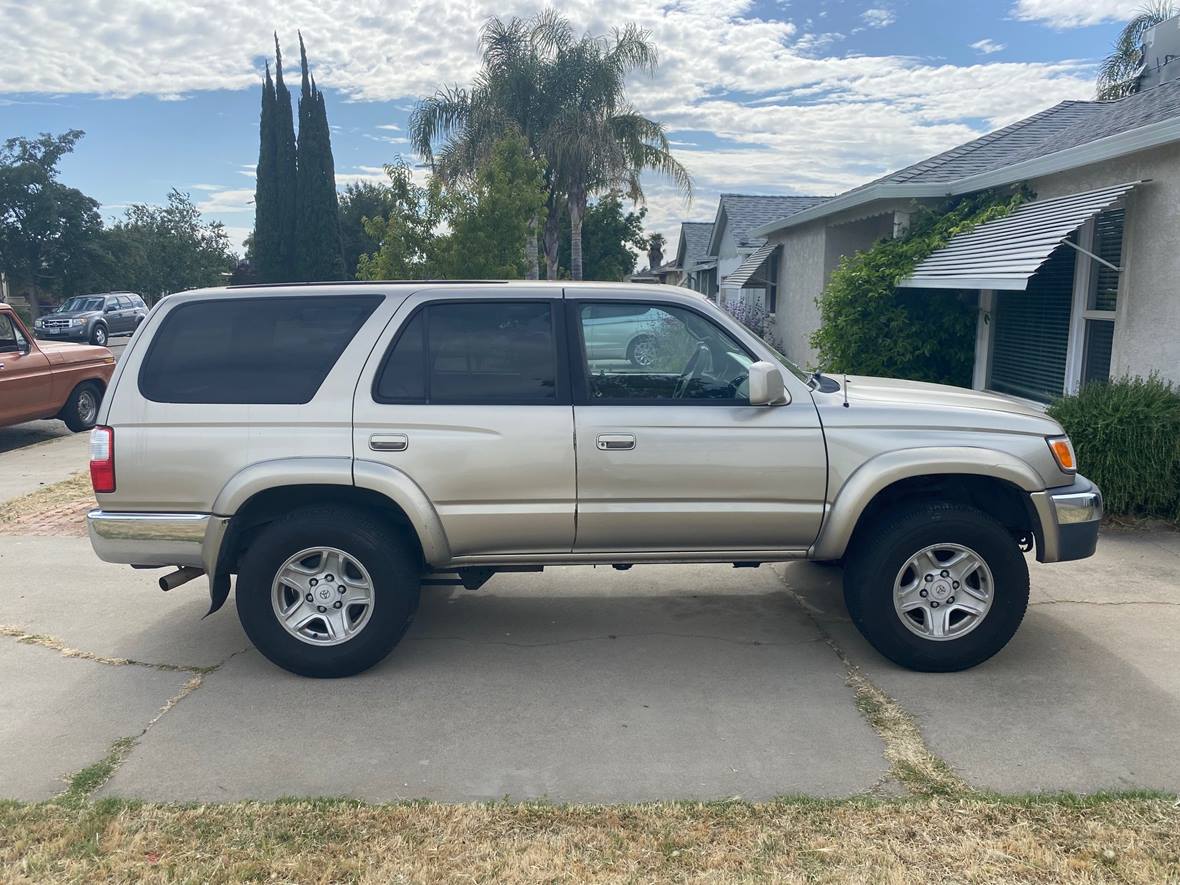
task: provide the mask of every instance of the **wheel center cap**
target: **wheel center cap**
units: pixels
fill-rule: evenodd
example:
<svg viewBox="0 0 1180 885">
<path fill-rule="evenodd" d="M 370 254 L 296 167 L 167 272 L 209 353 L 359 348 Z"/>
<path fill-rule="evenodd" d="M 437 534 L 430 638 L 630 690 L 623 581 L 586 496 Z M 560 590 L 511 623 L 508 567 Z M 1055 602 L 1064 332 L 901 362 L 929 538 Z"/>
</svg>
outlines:
<svg viewBox="0 0 1180 885">
<path fill-rule="evenodd" d="M 932 595 L 940 599 L 944 598 L 950 594 L 951 590 L 950 584 L 945 581 L 940 580 L 935 582 L 932 589 Z"/>
<path fill-rule="evenodd" d="M 332 588 L 326 585 L 322 585 L 316 589 L 315 594 L 319 600 L 324 601 L 332 600 L 334 596 Z"/>
</svg>

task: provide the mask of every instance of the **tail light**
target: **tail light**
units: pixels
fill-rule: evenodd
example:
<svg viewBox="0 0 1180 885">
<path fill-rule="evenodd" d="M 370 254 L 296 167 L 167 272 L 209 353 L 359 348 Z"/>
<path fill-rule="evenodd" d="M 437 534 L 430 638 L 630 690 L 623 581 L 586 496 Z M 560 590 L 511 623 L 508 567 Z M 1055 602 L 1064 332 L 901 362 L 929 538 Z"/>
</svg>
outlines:
<svg viewBox="0 0 1180 885">
<path fill-rule="evenodd" d="M 112 493 L 116 490 L 115 467 L 114 436 L 113 428 L 98 425 L 91 431 L 90 444 L 90 471 L 94 493 Z"/>
</svg>

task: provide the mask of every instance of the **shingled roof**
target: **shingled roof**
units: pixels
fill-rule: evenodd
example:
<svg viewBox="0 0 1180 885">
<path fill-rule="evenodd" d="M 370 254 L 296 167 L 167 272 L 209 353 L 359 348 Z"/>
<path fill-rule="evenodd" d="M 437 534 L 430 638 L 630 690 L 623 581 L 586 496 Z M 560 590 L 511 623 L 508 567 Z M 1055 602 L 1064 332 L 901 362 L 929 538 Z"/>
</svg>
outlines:
<svg viewBox="0 0 1180 885">
<path fill-rule="evenodd" d="M 699 262 L 709 255 L 708 249 L 713 227 L 713 222 L 683 222 L 681 226 L 681 234 L 678 246 L 677 264 L 680 269 L 686 272 L 691 272 Z"/>
<path fill-rule="evenodd" d="M 723 193 L 720 197 L 719 206 L 710 242 L 710 254 L 715 254 L 719 244 L 714 242 L 722 229 L 728 229 L 738 247 L 756 247 L 765 243 L 765 238 L 753 236 L 751 232 L 760 226 L 817 205 L 832 198 L 824 196 L 772 195 L 750 195 Z"/>
<path fill-rule="evenodd" d="M 1014 169 L 1010 181 L 1004 183 L 1004 170 L 1037 161 L 1052 162 L 1054 155 L 1091 145 L 1100 150 L 1100 140 L 1138 139 L 1135 131 L 1156 124 L 1180 122 L 1180 79 L 1113 101 L 1067 101 L 964 144 L 891 173 L 833 198 L 823 210 L 809 211 L 795 219 L 788 212 L 773 221 L 783 221 L 782 227 L 818 217 L 883 196 L 900 196 L 912 191 L 915 196 L 969 192 L 976 183 L 968 180 L 977 175 L 995 179 L 979 186 L 989 186 L 1021 180 L 1022 169 Z M 1079 157 L 1070 160 L 1075 166 L 1096 161 L 1092 158 Z M 1155 142 L 1164 144 L 1177 139 L 1175 135 L 1161 135 Z M 1125 153 L 1151 145 L 1137 143 L 1126 148 Z M 1071 154 L 1062 155 L 1062 168 L 1072 168 L 1067 160 Z M 770 232 L 764 223 L 761 233 Z"/>
</svg>

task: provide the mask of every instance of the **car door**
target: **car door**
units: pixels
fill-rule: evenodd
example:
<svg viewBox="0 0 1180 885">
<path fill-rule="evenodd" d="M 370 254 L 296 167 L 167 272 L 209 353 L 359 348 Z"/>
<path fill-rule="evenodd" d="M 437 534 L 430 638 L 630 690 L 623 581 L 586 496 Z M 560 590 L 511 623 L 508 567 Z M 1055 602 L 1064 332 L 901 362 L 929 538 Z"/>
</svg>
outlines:
<svg viewBox="0 0 1180 885">
<path fill-rule="evenodd" d="M 33 349 L 27 338 L 8 312 L 0 312 L 0 425 L 6 425 L 45 416 L 53 411 L 52 374 L 48 358 L 38 349 Z"/>
<path fill-rule="evenodd" d="M 626 551 L 672 552 L 805 550 L 819 533 L 826 487 L 826 454 L 817 412 L 805 387 L 785 406 L 750 406 L 746 368 L 759 357 L 724 329 L 706 310 L 679 303 L 604 298 L 568 301 L 570 315 L 578 489 L 576 552 Z M 611 358 L 588 357 L 584 342 L 603 315 L 619 321 L 628 309 L 642 327 L 631 330 L 649 343 L 645 358 L 637 362 L 613 350 Z"/>
<path fill-rule="evenodd" d="M 357 461 L 379 462 L 408 476 L 434 504 L 453 556 L 570 552 L 573 543 L 576 500 L 573 425 L 559 288 L 498 288 L 494 291 L 430 290 L 413 295 L 402 304 L 370 359 L 356 394 L 354 410 L 354 455 Z"/>
<path fill-rule="evenodd" d="M 116 310 L 113 316 L 117 317 L 117 327 L 112 325 L 111 332 L 116 331 L 121 334 L 127 333 L 133 330 L 135 319 L 134 307 L 131 299 L 125 296 L 118 296 L 114 299 L 116 303 Z"/>
</svg>

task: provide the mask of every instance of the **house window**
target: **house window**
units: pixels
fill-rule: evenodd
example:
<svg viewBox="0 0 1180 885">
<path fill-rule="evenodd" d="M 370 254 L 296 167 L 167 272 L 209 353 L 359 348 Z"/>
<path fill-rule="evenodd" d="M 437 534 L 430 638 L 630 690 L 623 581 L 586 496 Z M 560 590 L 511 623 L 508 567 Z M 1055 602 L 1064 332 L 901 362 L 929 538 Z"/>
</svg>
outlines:
<svg viewBox="0 0 1180 885">
<path fill-rule="evenodd" d="M 1121 209 L 1101 214 L 1094 224 L 1092 252 L 1101 260 L 1089 260 L 1090 276 L 1084 311 L 1084 337 L 1082 365 L 1080 381 L 1084 383 L 1109 378 L 1120 273 L 1110 266 L 1121 267 L 1125 212 Z"/>
<path fill-rule="evenodd" d="M 781 248 L 775 250 L 766 261 L 766 309 L 768 313 L 775 314 L 777 307 L 778 281 L 779 277 L 779 259 Z"/>
<path fill-rule="evenodd" d="M 1069 237 L 1078 249 L 1062 244 L 1031 278 L 1025 292 L 996 292 L 991 316 L 988 388 L 999 392 L 1046 402 L 1089 382 L 1107 380 L 1110 376 L 1120 272 L 1122 259 L 1125 212 L 1122 208 L 1102 213 Z"/>
</svg>

